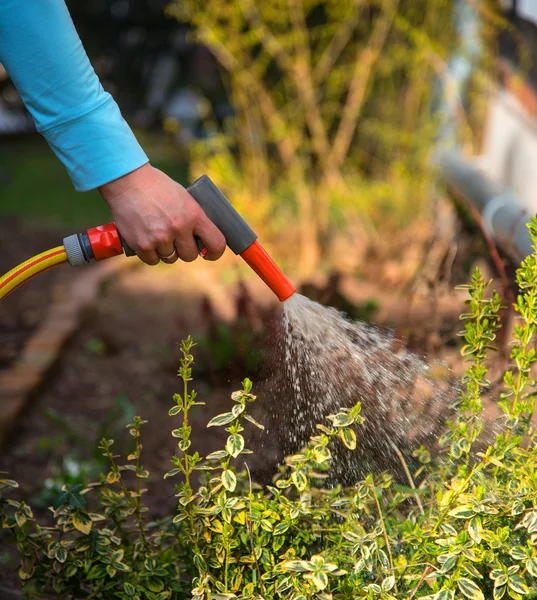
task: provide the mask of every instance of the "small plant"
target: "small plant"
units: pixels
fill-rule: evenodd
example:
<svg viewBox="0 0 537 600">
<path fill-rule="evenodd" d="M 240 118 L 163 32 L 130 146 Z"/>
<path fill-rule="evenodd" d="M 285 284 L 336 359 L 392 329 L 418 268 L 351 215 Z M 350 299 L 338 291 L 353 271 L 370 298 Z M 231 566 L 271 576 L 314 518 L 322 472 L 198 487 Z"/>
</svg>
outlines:
<svg viewBox="0 0 537 600">
<path fill-rule="evenodd" d="M 360 404 L 330 416 L 300 453 L 288 457 L 268 487 L 258 486 L 250 477 L 243 433 L 247 426 L 261 427 L 247 410 L 254 398 L 251 380 L 245 379 L 241 390 L 234 393 L 232 411 L 211 418 L 208 427 L 224 427 L 228 435 L 224 448 L 205 457 L 191 451 L 190 411 L 199 404 L 191 387 L 193 340 L 184 340 L 179 375 L 183 383 L 182 393 L 175 396 L 169 415 L 181 420 L 172 433 L 179 449 L 165 478 L 180 478 L 176 488 L 177 510 L 159 522 L 150 520 L 143 500 L 148 473 L 142 464 L 141 428 L 145 422 L 137 416 L 127 427 L 134 447 L 124 462 L 113 451 L 113 440 L 103 439 L 99 445 L 109 464 L 108 473 L 86 488 L 65 486 L 52 507 L 53 525 L 38 524 L 29 505 L 9 496 L 17 482 L 0 478 L 0 517 L 3 529 L 12 534 L 21 558 L 19 572 L 26 597 L 97 598 L 176 600 L 191 597 L 197 600 L 331 600 L 362 599 L 373 600 L 537 599 L 537 458 L 536 431 L 532 421 L 535 383 L 530 372 L 536 357 L 532 342 L 537 325 L 537 252 L 526 259 L 517 273 L 521 293 L 515 307 L 519 315 L 512 348 L 512 368 L 504 374 L 505 391 L 499 399 L 504 415 L 494 442 L 482 451 L 474 450 L 481 432 L 482 397 L 488 390 L 486 359 L 498 328 L 499 297 L 485 295 L 487 284 L 477 269 L 470 283 L 463 352 L 469 362 L 456 418 L 449 424 L 434 460 L 423 447 L 414 453 L 421 465 L 412 475 L 413 487 L 396 486 L 388 473 L 368 477 L 352 486 L 326 488 L 322 485 L 334 459 L 331 446 L 336 438 L 352 453 L 359 443 Z M 530 225 L 532 240 L 537 243 L 537 222 Z"/>
</svg>

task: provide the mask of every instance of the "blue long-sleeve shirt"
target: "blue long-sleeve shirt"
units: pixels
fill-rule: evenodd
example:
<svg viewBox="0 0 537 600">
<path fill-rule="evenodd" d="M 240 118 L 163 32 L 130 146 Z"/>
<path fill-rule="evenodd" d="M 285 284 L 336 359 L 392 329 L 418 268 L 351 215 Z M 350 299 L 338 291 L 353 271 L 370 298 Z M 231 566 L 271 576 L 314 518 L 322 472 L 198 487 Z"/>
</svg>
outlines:
<svg viewBox="0 0 537 600">
<path fill-rule="evenodd" d="M 76 189 L 82 191 L 98 187 L 132 171 L 149 161 L 109 93 L 104 91 L 88 59 L 73 24 L 64 0 L 0 0 L 0 59 L 33 117 L 37 128 L 66 167 Z"/>
</svg>

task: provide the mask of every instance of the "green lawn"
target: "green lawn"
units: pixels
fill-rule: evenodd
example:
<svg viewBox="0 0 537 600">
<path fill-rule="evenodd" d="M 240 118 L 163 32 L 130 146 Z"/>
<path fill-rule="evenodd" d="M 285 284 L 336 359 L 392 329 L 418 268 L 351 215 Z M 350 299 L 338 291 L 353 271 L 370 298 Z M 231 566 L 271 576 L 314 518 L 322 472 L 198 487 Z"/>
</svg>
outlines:
<svg viewBox="0 0 537 600">
<path fill-rule="evenodd" d="M 76 192 L 63 166 L 46 144 L 39 136 L 29 136 L 24 139 L 0 139 L 0 214 L 16 214 L 33 221 L 39 221 L 64 227 L 84 229 L 111 221 L 111 217 L 107 206 L 96 191 L 81 193 Z M 161 140 L 143 140 L 143 145 L 153 164 L 181 183 L 186 183 L 188 171 L 186 163 L 180 157 L 178 152 Z"/>
</svg>

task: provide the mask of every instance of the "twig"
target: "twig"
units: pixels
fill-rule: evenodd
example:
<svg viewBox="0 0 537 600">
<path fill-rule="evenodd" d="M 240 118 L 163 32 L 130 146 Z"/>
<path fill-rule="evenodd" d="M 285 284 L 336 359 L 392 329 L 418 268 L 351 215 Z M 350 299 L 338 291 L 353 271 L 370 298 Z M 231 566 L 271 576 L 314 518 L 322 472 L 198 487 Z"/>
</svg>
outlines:
<svg viewBox="0 0 537 600">
<path fill-rule="evenodd" d="M 425 580 L 428 575 L 433 571 L 433 567 L 431 566 L 427 566 L 422 575 L 416 586 L 411 592 L 408 600 L 412 600 L 419 589 Z"/>
<path fill-rule="evenodd" d="M 372 68 L 378 57 L 385 42 L 395 16 L 397 5 L 400 0 L 395 0 L 387 16 L 385 12 L 382 17 L 379 17 L 372 33 L 367 47 L 358 51 L 356 57 L 356 65 L 350 85 L 346 102 L 343 108 L 341 120 L 338 127 L 327 162 L 331 169 L 339 169 L 347 153 L 357 125 L 357 118 L 364 102 L 366 93 L 372 73 Z"/>
<path fill-rule="evenodd" d="M 6 587 L 2 586 L 0 586 L 0 592 L 10 595 L 19 597 L 22 596 L 22 592 L 16 590 L 12 590 Z"/>
<path fill-rule="evenodd" d="M 244 70 L 238 60 L 223 44 L 215 41 L 208 28 L 199 29 L 199 37 L 213 52 L 224 68 L 237 77 L 242 77 L 245 84 L 254 89 L 263 112 L 263 116 L 272 131 L 278 151 L 283 163 L 289 168 L 295 159 L 297 145 L 289 134 L 289 126 L 282 118 L 263 84 L 254 76 L 248 64 Z"/>
<path fill-rule="evenodd" d="M 374 481 L 372 474 L 371 477 L 372 482 L 371 486 L 372 490 L 378 512 L 381 525 L 383 532 L 390 563 L 392 574 L 395 580 L 395 572 L 393 558 L 390 545 L 389 539 L 386 528 L 384 520 L 380 503 L 377 496 L 376 489 Z M 397 593 L 397 585 L 395 582 L 394 588 Z"/>
<path fill-rule="evenodd" d="M 308 62 L 309 48 L 308 44 L 303 41 L 308 34 L 300 4 L 301 0 L 291 0 L 291 15 L 295 29 L 300 32 L 303 43 L 295 47 L 297 54 L 297 61 L 292 57 L 267 27 L 260 14 L 253 0 L 246 0 L 243 12 L 249 24 L 258 34 L 264 48 L 275 61 L 283 72 L 288 74 L 290 80 L 296 88 L 299 97 L 303 105 L 305 118 L 311 135 L 311 141 L 315 149 L 317 159 L 326 165 L 324 171 L 329 172 L 328 164 L 324 159 L 331 153 L 326 129 L 317 104 L 311 76 L 311 68 Z"/>
<path fill-rule="evenodd" d="M 403 455 L 393 441 L 389 439 L 388 441 L 397 455 L 401 463 L 406 476 L 411 488 L 415 489 L 416 487 Z M 424 514 L 424 510 L 420 499 L 418 493 L 413 493 L 414 497 L 419 510 L 422 515 Z"/>
<path fill-rule="evenodd" d="M 315 83 L 322 84 L 341 54 L 350 39 L 355 27 L 359 20 L 359 13 L 357 9 L 352 17 L 348 16 L 344 18 L 336 33 L 323 53 L 314 68 L 312 73 L 312 77 Z"/>
<path fill-rule="evenodd" d="M 255 548 L 251 526 L 251 522 L 253 521 L 252 512 L 252 480 L 250 471 L 247 463 L 244 463 L 248 474 L 250 491 L 249 495 L 250 505 L 250 516 L 245 521 L 250 542 L 252 555 L 254 560 L 261 590 L 264 597 L 266 594 L 261 576 L 261 572 L 257 558 L 255 554 Z"/>
<path fill-rule="evenodd" d="M 481 215 L 476 207 L 468 203 L 468 205 L 479 227 L 487 245 L 492 261 L 500 277 L 503 290 L 504 297 L 508 302 L 511 307 L 515 302 L 514 296 L 510 288 L 505 266 L 500 257 L 495 243 L 486 228 L 485 224 Z"/>
</svg>

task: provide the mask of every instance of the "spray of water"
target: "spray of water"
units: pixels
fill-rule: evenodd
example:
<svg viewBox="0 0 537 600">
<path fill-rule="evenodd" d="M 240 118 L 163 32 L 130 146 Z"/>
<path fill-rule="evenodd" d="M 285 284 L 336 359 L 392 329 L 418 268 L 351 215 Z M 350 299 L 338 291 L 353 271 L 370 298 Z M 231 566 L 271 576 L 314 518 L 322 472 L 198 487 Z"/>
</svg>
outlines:
<svg viewBox="0 0 537 600">
<path fill-rule="evenodd" d="M 335 412 L 341 407 L 350 407 L 360 400 L 365 423 L 357 429 L 358 447 L 354 453 L 343 452 L 335 467 L 334 475 L 338 480 L 353 481 L 370 471 L 401 469 L 400 452 L 434 442 L 443 428 L 451 400 L 456 397 L 457 391 L 447 369 L 440 376 L 421 358 L 405 350 L 393 336 L 367 324 L 352 321 L 335 309 L 323 306 L 296 293 L 284 303 L 282 320 L 272 362 L 272 375 L 265 391 L 267 401 L 263 403 L 270 425 L 268 434 L 273 442 L 278 439 L 280 457 L 301 447 L 316 430 L 316 424 L 325 422 L 326 416 Z"/>
</svg>

